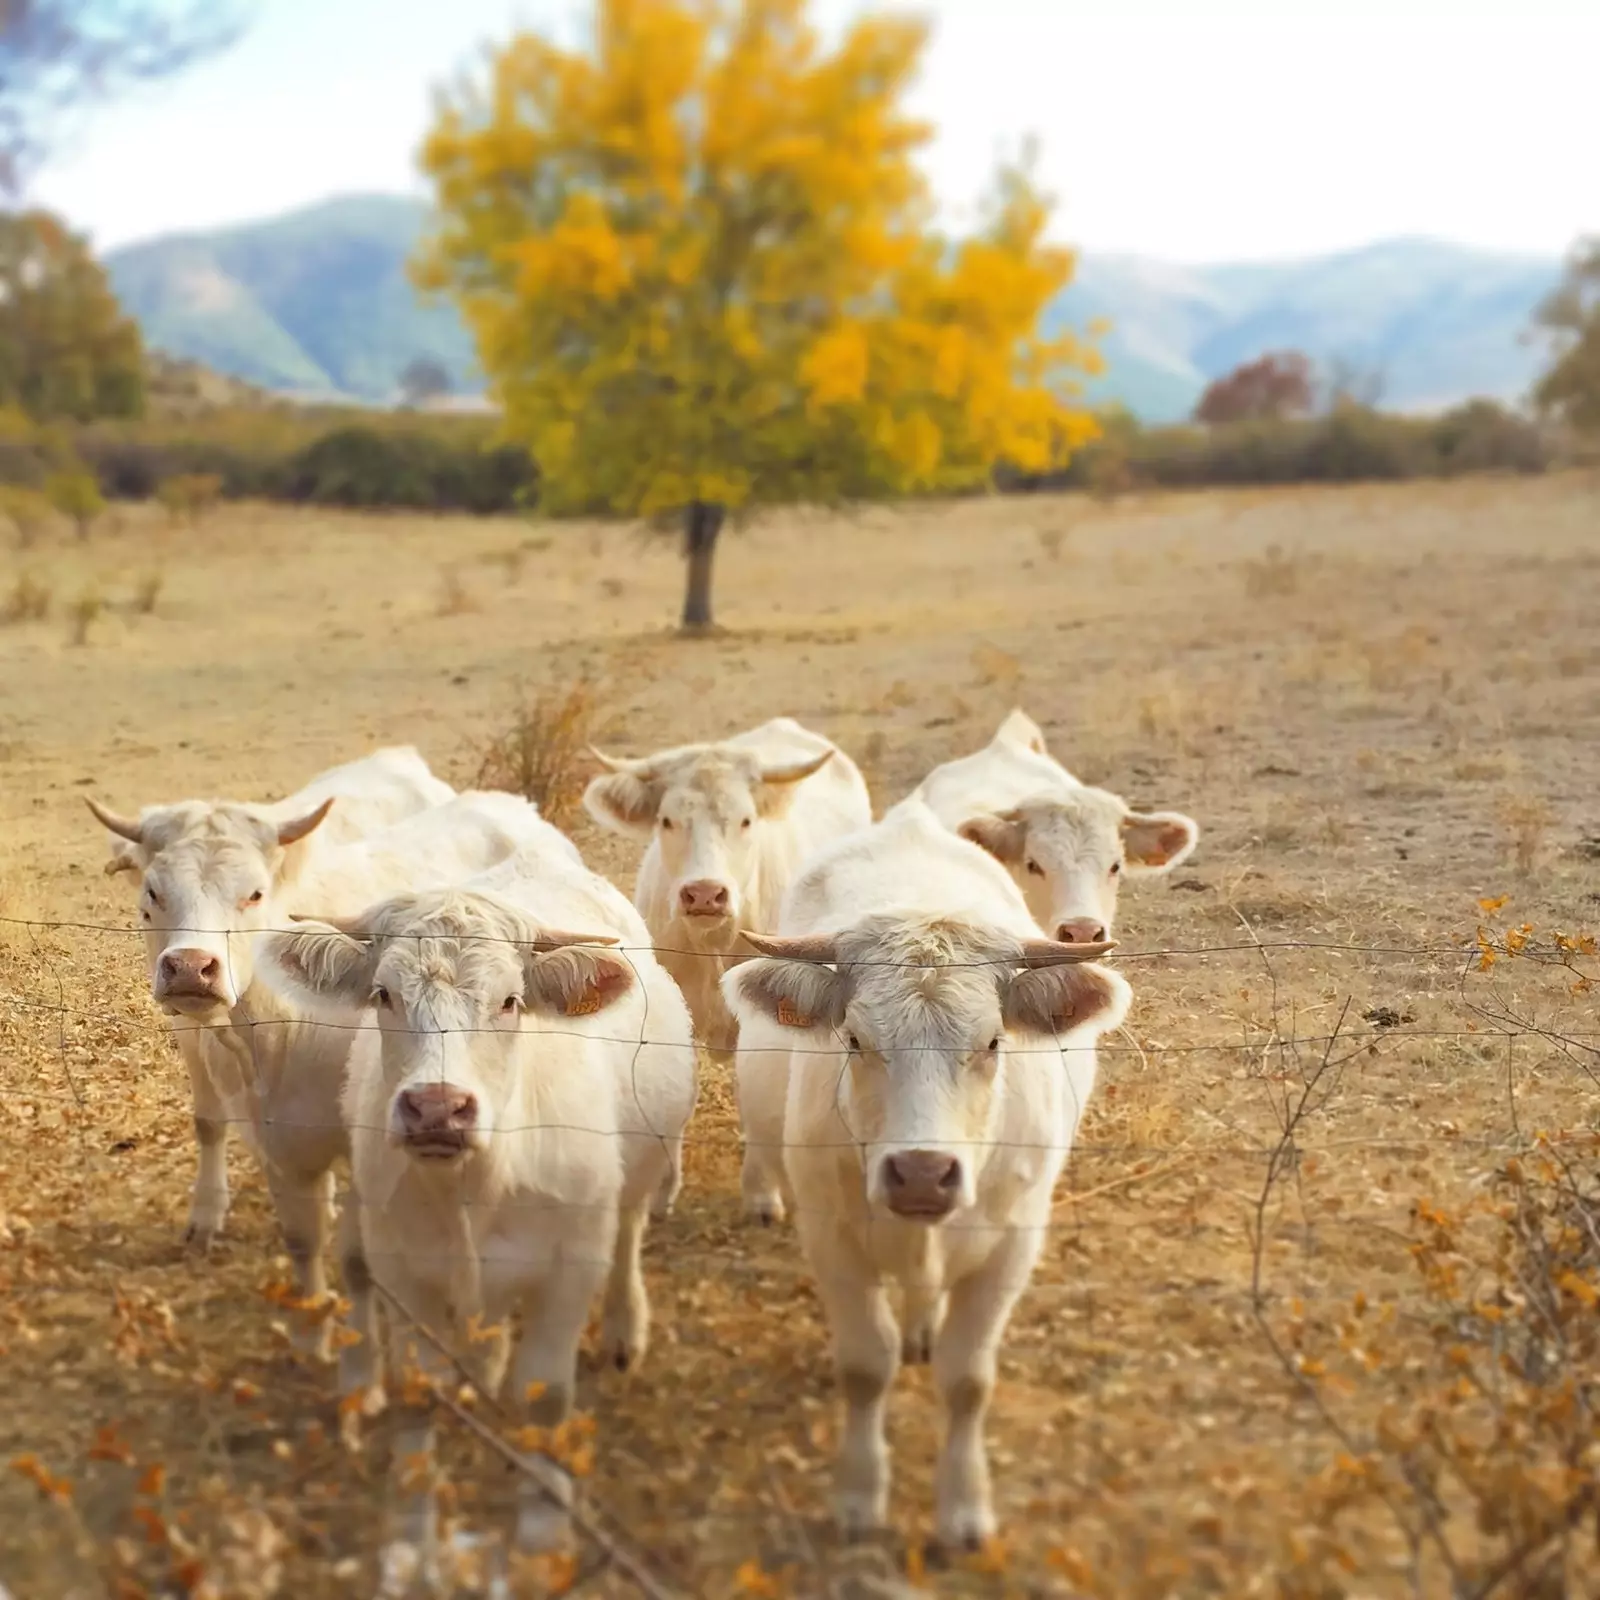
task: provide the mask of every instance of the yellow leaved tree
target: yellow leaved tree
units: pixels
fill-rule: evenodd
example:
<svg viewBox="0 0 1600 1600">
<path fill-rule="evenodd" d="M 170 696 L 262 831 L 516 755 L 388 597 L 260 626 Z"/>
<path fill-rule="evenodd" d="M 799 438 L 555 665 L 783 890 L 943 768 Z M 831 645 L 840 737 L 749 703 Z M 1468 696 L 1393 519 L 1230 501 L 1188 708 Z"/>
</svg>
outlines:
<svg viewBox="0 0 1600 1600">
<path fill-rule="evenodd" d="M 577 50 L 525 33 L 494 55 L 486 81 L 467 81 L 444 95 L 421 161 L 436 190 L 438 220 L 414 264 L 419 284 L 459 300 L 512 437 L 532 450 L 547 510 L 683 515 L 688 561 L 685 628 L 710 624 L 712 558 L 726 514 L 772 501 L 824 501 L 983 486 L 1000 462 L 1034 473 L 1058 466 L 1095 431 L 1070 376 L 1097 369 L 1097 354 L 1069 336 L 1042 338 L 1040 314 L 1072 275 L 1072 254 L 1045 242 L 1050 206 L 1031 183 L 1028 162 L 1001 170 L 974 235 L 954 241 L 934 229 L 934 205 L 916 158 L 932 135 L 903 105 L 927 38 L 923 25 L 900 17 L 863 15 L 830 44 L 808 21 L 808 0 L 597 0 L 591 41 Z"/>
</svg>

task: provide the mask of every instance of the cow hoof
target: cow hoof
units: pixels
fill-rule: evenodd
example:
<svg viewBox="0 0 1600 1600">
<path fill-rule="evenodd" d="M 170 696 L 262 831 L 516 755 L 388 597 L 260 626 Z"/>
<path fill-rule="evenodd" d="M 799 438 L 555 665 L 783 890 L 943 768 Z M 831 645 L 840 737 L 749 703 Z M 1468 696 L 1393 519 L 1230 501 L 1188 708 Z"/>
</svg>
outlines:
<svg viewBox="0 0 1600 1600">
<path fill-rule="evenodd" d="M 835 1509 L 836 1524 L 841 1538 L 848 1541 L 865 1539 L 880 1531 L 885 1525 L 887 1509 L 882 1497 L 868 1493 L 851 1491 L 840 1493 L 837 1497 Z"/>
<path fill-rule="evenodd" d="M 785 1216 L 785 1210 L 782 1200 L 775 1196 L 769 1196 L 749 1201 L 746 1214 L 763 1228 L 770 1228 L 782 1222 Z"/>
<path fill-rule="evenodd" d="M 941 1513 L 938 1519 L 937 1541 L 944 1549 L 954 1552 L 978 1552 L 985 1548 L 996 1535 L 997 1525 L 994 1515 L 987 1506 L 975 1504 Z"/>
<path fill-rule="evenodd" d="M 184 1248 L 194 1254 L 203 1256 L 209 1253 L 221 1233 L 221 1221 L 206 1221 L 190 1219 L 182 1238 Z"/>
</svg>

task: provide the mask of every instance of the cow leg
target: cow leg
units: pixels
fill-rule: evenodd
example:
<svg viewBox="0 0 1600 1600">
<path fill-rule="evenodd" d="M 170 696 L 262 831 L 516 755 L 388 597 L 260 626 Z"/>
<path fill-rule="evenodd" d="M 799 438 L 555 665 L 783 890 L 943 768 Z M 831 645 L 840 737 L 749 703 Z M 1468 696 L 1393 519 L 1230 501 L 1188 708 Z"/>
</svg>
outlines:
<svg viewBox="0 0 1600 1600">
<path fill-rule="evenodd" d="M 646 1210 L 636 1208 L 620 1212 L 615 1251 L 605 1292 L 602 1323 L 602 1358 L 623 1372 L 641 1363 L 648 1345 L 649 1306 L 641 1268 L 642 1245 L 647 1223 Z"/>
<path fill-rule="evenodd" d="M 180 1034 L 180 1050 L 189 1073 L 198 1156 L 198 1167 L 184 1239 L 185 1244 L 205 1252 L 222 1230 L 230 1204 L 226 1148 L 228 1132 L 227 1105 L 202 1058 L 198 1043 L 191 1045 Z"/>
<path fill-rule="evenodd" d="M 365 1393 L 373 1407 L 382 1403 L 383 1372 L 380 1315 L 374 1281 L 362 1241 L 360 1223 L 360 1198 L 353 1185 L 347 1190 L 339 1213 L 337 1245 L 344 1285 L 351 1309 L 340 1345 L 338 1384 L 341 1396 Z"/>
<path fill-rule="evenodd" d="M 836 1469 L 835 1500 L 839 1530 L 848 1537 L 863 1534 L 883 1526 L 887 1516 L 890 1475 L 889 1453 L 884 1430 L 887 1394 L 898 1366 L 899 1340 L 886 1289 L 853 1235 L 824 1219 L 826 1214 L 809 1208 L 796 1207 L 801 1241 L 832 1335 L 836 1373 L 845 1404 L 845 1421 Z"/>
<path fill-rule="evenodd" d="M 534 1427 L 556 1429 L 571 1416 L 580 1344 L 594 1298 L 605 1283 L 610 1265 L 602 1242 L 614 1237 L 618 1218 L 611 1217 L 606 1234 L 576 1237 L 563 1248 L 550 1275 L 527 1299 L 523 1308 L 523 1329 L 514 1360 L 511 1405 L 526 1407 L 526 1421 Z M 547 1457 L 538 1457 L 520 1484 L 515 1540 L 518 1547 L 532 1553 L 560 1548 L 570 1537 L 574 1485 L 567 1467 Z"/>
<path fill-rule="evenodd" d="M 783 1167 L 784 1122 L 788 1084 L 788 1043 L 753 1021 L 735 1059 L 735 1089 L 743 1146 L 741 1187 L 746 1215 L 768 1227 L 782 1221 L 785 1215 Z"/>
<path fill-rule="evenodd" d="M 978 1548 L 996 1533 L 983 1428 L 996 1377 L 998 1349 L 1012 1311 L 1033 1270 L 1043 1238 L 1036 1229 L 1020 1229 L 1005 1239 L 980 1268 L 950 1288 L 946 1316 L 937 1334 L 933 1352 L 933 1374 L 947 1411 L 947 1433 L 936 1472 L 936 1532 L 942 1544 L 952 1547 Z"/>
<path fill-rule="evenodd" d="M 332 1172 L 326 1169 L 312 1177 L 270 1161 L 267 1168 L 269 1186 L 294 1274 L 296 1298 L 306 1305 L 290 1322 L 295 1347 L 320 1359 L 328 1359 L 331 1324 L 324 1305 L 329 1291 L 326 1268 Z"/>
<path fill-rule="evenodd" d="M 657 1220 L 662 1220 L 671 1215 L 682 1186 L 683 1138 L 681 1134 L 663 1140 L 668 1165 L 650 1205 L 650 1216 Z"/>
<path fill-rule="evenodd" d="M 389 1261 L 390 1286 L 409 1315 L 391 1317 L 396 1396 L 387 1538 L 380 1557 L 383 1595 L 409 1593 L 419 1574 L 426 1585 L 438 1566 L 437 1504 L 434 1491 L 433 1396 L 435 1389 L 449 1392 L 457 1377 L 452 1361 L 409 1319 L 414 1316 L 437 1340 L 447 1340 L 452 1330 L 447 1296 L 431 1285 L 412 1279 L 398 1256 Z"/>
</svg>

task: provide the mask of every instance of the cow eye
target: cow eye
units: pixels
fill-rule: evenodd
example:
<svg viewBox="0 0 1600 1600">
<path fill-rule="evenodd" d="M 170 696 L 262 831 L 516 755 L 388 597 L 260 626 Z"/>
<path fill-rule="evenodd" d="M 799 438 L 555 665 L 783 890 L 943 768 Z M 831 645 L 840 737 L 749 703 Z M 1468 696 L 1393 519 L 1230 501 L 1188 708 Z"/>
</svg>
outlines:
<svg viewBox="0 0 1600 1600">
<path fill-rule="evenodd" d="M 389 1007 L 391 1003 L 391 996 L 386 987 L 380 985 L 375 988 L 372 995 L 372 999 L 376 1005 L 385 1008 Z"/>
<path fill-rule="evenodd" d="M 852 1053 L 859 1053 L 861 1049 L 860 1041 L 856 1035 L 852 1033 L 847 1036 L 848 1047 Z"/>
<path fill-rule="evenodd" d="M 152 908 L 161 908 L 163 903 L 158 893 L 150 888 L 146 888 L 146 894 Z"/>
<path fill-rule="evenodd" d="M 741 822 L 741 828 L 746 831 L 752 827 L 752 819 L 748 818 L 744 818 Z"/>
<path fill-rule="evenodd" d="M 1029 859 L 1026 864 L 1027 871 L 1032 875 L 1041 876 L 1045 875 L 1043 867 L 1034 859 Z"/>
<path fill-rule="evenodd" d="M 990 1054 L 997 1052 L 1000 1046 L 1000 1036 L 996 1036 L 988 1042 L 987 1050 Z"/>
<path fill-rule="evenodd" d="M 1111 876 L 1117 876 L 1122 872 L 1123 868 L 1122 863 L 1119 861 L 1112 863 L 1109 870 Z"/>
<path fill-rule="evenodd" d="M 247 903 L 251 905 L 259 904 L 263 899 L 263 891 L 258 889 L 249 894 Z"/>
<path fill-rule="evenodd" d="M 505 1016 L 515 1015 L 520 1008 L 521 1001 L 518 996 L 512 995 L 505 998 L 500 1007 L 500 1015 Z"/>
<path fill-rule="evenodd" d="M 671 818 L 663 816 L 660 820 L 660 825 L 663 831 L 668 831 L 675 827 Z"/>
</svg>

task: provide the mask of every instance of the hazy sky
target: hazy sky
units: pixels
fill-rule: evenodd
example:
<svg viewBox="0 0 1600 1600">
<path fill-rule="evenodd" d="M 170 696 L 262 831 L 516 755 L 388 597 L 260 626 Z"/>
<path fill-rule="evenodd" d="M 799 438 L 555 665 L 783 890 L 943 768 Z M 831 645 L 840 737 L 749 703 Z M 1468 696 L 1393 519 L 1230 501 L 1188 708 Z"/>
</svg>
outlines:
<svg viewBox="0 0 1600 1600">
<path fill-rule="evenodd" d="M 1405 232 L 1517 250 L 1562 251 L 1580 231 L 1600 231 L 1594 110 L 1600 46 L 1599 0 L 1048 0 L 922 0 L 936 27 L 916 105 L 942 130 L 929 159 L 936 190 L 953 209 L 973 198 L 1001 147 L 1032 131 L 1042 140 L 1044 177 L 1060 198 L 1057 233 L 1096 251 L 1131 251 L 1192 262 L 1318 252 Z M 587 7 L 570 0 L 258 0 L 253 28 L 231 54 L 97 118 L 38 184 L 37 196 L 90 230 L 100 248 L 171 230 L 262 217 L 338 192 L 417 189 L 412 158 L 428 119 L 430 86 L 521 25 L 574 33 Z M 817 0 L 816 15 L 830 23 L 861 9 L 855 0 Z"/>
</svg>

